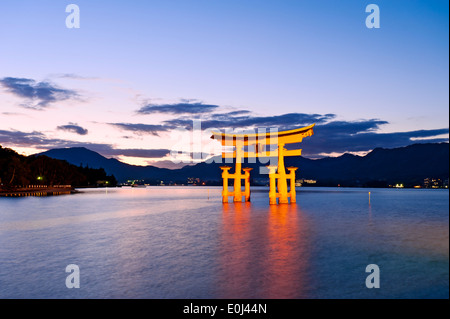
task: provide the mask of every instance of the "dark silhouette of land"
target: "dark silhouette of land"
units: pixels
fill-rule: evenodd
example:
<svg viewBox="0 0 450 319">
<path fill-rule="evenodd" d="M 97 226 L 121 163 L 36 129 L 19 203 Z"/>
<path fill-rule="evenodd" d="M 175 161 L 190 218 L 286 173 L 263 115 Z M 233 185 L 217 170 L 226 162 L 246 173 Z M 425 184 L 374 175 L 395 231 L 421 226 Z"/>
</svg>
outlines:
<svg viewBox="0 0 450 319">
<path fill-rule="evenodd" d="M 75 187 L 110 186 L 114 186 L 118 183 L 113 175 L 108 175 L 103 168 L 92 168 L 85 166 L 78 166 L 71 164 L 64 160 L 55 159 L 44 155 L 30 156 L 24 156 L 19 154 L 13 150 L 0 146 L 0 193 L 8 193 L 12 194 L 21 193 L 51 192 L 56 193 L 66 192 Z"/>
<path fill-rule="evenodd" d="M 286 167 L 291 166 L 300 167 L 296 175 L 298 179 L 312 179 L 317 181 L 315 186 L 339 186 L 388 187 L 389 185 L 402 184 L 406 187 L 410 187 L 423 184 L 425 178 L 433 178 L 445 181 L 449 176 L 449 143 L 421 143 L 393 149 L 376 148 L 366 155 L 362 156 L 347 154 L 337 157 L 329 157 L 318 159 L 310 159 L 303 157 L 286 157 Z M 165 169 L 152 166 L 139 166 L 123 163 L 113 158 L 109 159 L 93 151 L 83 148 L 65 148 L 63 149 L 54 149 L 38 154 L 66 161 L 79 167 L 88 166 L 92 168 L 103 168 L 107 174 L 113 174 L 120 183 L 131 179 L 144 181 L 151 184 L 169 183 L 186 184 L 189 178 L 199 179 L 207 185 L 221 185 L 221 171 L 219 167 L 224 163 L 202 163 L 186 166 L 180 169 Z M 269 175 L 259 175 L 259 167 L 268 164 L 250 163 L 242 166 L 253 167 L 251 174 L 252 183 L 265 185 Z M 235 165 L 228 163 L 229 167 Z"/>
</svg>

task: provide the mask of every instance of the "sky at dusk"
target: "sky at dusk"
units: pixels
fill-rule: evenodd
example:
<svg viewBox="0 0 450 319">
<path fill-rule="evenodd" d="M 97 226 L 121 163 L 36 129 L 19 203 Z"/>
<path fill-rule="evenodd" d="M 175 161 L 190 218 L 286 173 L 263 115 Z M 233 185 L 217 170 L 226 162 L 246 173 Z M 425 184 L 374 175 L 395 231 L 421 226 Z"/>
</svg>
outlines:
<svg viewBox="0 0 450 319">
<path fill-rule="evenodd" d="M 201 119 L 203 129 L 294 128 L 316 123 L 314 136 L 307 138 L 302 145 L 304 157 L 340 156 L 344 151 L 362 155 L 376 147 L 394 148 L 421 142 L 449 142 L 449 1 L 325 1 L 261 0 L 83 1 L 8 0 L 0 2 L 0 144 L 27 155 L 54 148 L 84 146 L 108 157 L 114 157 L 131 164 L 173 167 L 169 151 L 187 142 L 180 136 L 192 127 L 192 119 Z M 67 29 L 65 8 L 70 2 L 80 7 L 80 28 Z M 372 2 L 380 7 L 380 28 L 367 29 L 365 8 Z M 218 146 L 205 131 L 201 137 L 204 150 L 217 150 Z"/>
</svg>

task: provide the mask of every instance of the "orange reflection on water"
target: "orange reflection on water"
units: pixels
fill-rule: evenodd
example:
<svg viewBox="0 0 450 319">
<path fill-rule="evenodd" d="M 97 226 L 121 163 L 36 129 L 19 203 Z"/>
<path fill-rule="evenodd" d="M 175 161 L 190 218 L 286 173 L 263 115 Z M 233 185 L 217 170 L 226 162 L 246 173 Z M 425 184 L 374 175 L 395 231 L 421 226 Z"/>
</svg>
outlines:
<svg viewBox="0 0 450 319">
<path fill-rule="evenodd" d="M 268 276 L 267 284 L 264 298 L 293 298 L 306 297 L 305 291 L 307 284 L 305 279 L 307 268 L 308 255 L 307 248 L 307 228 L 302 213 L 296 204 L 282 204 L 278 205 L 271 205 L 269 211 L 267 232 L 269 249 L 266 264 Z"/>
<path fill-rule="evenodd" d="M 305 278 L 308 265 L 307 243 L 307 227 L 305 218 L 297 205 L 288 204 L 280 205 L 272 205 L 268 208 L 254 209 L 250 203 L 229 203 L 223 205 L 223 213 L 222 218 L 223 226 L 220 239 L 219 280 L 219 298 L 297 298 L 306 297 L 307 282 Z"/>
<path fill-rule="evenodd" d="M 223 227 L 220 251 L 222 257 L 220 261 L 221 276 L 219 285 L 221 286 L 220 292 L 223 298 L 248 298 L 246 284 L 251 278 L 248 273 L 251 268 L 251 261 L 249 257 L 251 247 L 248 244 L 250 236 L 250 213 L 251 207 L 249 202 L 239 203 L 223 203 Z"/>
</svg>

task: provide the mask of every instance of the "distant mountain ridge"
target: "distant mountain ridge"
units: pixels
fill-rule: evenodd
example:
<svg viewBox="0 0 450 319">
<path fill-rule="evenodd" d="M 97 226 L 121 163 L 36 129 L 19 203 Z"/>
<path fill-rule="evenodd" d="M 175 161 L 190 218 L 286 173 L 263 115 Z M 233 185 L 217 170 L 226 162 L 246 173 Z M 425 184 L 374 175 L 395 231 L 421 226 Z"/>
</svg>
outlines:
<svg viewBox="0 0 450 319">
<path fill-rule="evenodd" d="M 318 159 L 310 159 L 302 157 L 286 157 L 285 162 L 286 166 L 292 166 L 299 167 L 297 178 L 316 179 L 318 184 L 331 186 L 338 184 L 352 186 L 362 186 L 372 183 L 390 184 L 394 183 L 415 184 L 422 183 L 424 178 L 437 178 L 446 179 L 449 175 L 449 143 L 421 143 L 393 149 L 376 148 L 363 157 L 349 154 L 344 154 L 338 157 L 329 157 Z M 45 155 L 49 157 L 64 160 L 77 166 L 81 165 L 93 168 L 104 168 L 108 174 L 113 174 L 120 183 L 130 179 L 142 179 L 152 182 L 162 181 L 167 182 L 171 181 L 179 183 L 185 183 L 188 177 L 195 177 L 205 181 L 216 182 L 221 181 L 221 171 L 219 167 L 224 163 L 214 163 L 208 164 L 204 162 L 179 169 L 169 169 L 150 166 L 139 166 L 127 164 L 112 158 L 109 159 L 89 149 L 80 147 L 74 148 L 53 149 L 36 155 Z M 263 165 L 258 163 L 244 164 L 255 169 L 250 173 L 254 180 L 267 178 L 268 176 L 259 174 L 259 167 Z M 233 166 L 233 163 L 225 165 Z"/>
<path fill-rule="evenodd" d="M 106 172 L 112 172 L 109 174 L 114 174 L 118 181 L 124 182 L 128 179 L 134 179 L 161 178 L 172 170 L 149 166 L 140 166 L 124 163 L 114 158 L 106 158 L 98 153 L 83 147 L 74 147 L 72 148 L 67 148 L 53 149 L 34 155 L 45 155 L 52 158 L 63 160 L 65 160 L 70 163 L 79 166 L 88 166 L 92 168 L 104 168 Z"/>
</svg>

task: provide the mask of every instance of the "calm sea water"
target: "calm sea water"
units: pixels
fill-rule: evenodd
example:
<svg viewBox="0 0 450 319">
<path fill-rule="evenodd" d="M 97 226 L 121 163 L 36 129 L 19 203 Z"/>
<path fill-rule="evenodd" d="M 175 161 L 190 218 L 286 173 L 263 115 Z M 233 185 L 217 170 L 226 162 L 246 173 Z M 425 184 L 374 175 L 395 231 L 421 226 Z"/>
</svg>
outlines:
<svg viewBox="0 0 450 319">
<path fill-rule="evenodd" d="M 252 188 L 252 202 L 221 204 L 221 188 L 189 187 L 151 187 L 147 188 L 88 189 L 79 194 L 48 197 L 0 198 L 0 298 L 449 298 L 449 190 L 310 188 L 298 188 L 296 205 L 268 205 L 268 188 Z M 71 263 L 80 267 L 81 288 L 76 289 L 65 288 L 66 268 Z M 367 264 L 377 264 L 380 269 L 380 289 L 368 289 L 365 285 Z"/>
</svg>

